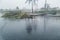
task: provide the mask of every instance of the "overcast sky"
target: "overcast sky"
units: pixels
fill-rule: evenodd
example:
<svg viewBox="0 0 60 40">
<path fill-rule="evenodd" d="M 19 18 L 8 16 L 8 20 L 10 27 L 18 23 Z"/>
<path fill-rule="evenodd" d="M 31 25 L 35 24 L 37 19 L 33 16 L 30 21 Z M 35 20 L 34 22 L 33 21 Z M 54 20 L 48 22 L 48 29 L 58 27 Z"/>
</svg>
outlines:
<svg viewBox="0 0 60 40">
<path fill-rule="evenodd" d="M 18 7 L 22 9 L 23 8 L 31 8 L 31 5 L 27 4 L 25 4 L 25 0 L 0 0 L 0 10 L 1 8 L 6 9 L 6 8 L 9 9 L 11 8 L 12 9 L 16 8 L 16 6 L 20 6 Z M 47 3 L 50 4 L 51 7 L 60 7 L 60 0 L 47 0 Z M 46 0 L 39 0 L 38 2 L 38 6 L 36 5 L 33 7 L 38 8 L 36 7 L 40 8 L 43 7 L 45 2 L 44 1 Z"/>
</svg>

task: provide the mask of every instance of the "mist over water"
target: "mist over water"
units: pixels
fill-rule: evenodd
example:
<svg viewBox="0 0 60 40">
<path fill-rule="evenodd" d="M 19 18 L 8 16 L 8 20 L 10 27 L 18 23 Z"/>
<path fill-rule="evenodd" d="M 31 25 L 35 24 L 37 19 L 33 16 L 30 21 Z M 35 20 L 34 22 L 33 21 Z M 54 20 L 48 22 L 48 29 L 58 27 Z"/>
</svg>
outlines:
<svg viewBox="0 0 60 40">
<path fill-rule="evenodd" d="M 59 40 L 60 38 L 60 18 L 58 17 L 50 17 L 38 16 L 39 17 L 35 17 L 35 19 L 26 19 L 14 20 L 15 21 L 12 20 L 0 18 L 0 40 Z M 45 20 L 45 24 L 44 22 Z"/>
</svg>

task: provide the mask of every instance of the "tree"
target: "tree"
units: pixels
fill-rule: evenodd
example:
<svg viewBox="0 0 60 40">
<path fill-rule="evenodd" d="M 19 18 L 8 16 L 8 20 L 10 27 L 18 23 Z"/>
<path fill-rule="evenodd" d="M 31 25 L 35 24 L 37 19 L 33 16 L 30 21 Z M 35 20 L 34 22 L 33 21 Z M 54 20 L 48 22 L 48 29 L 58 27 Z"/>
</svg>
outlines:
<svg viewBox="0 0 60 40">
<path fill-rule="evenodd" d="M 32 5 L 32 14 L 33 12 L 33 5 L 35 5 L 38 0 L 26 0 L 25 4 L 26 3 L 28 3 Z"/>
<path fill-rule="evenodd" d="M 16 9 L 19 10 L 19 7 L 17 5 Z"/>
</svg>

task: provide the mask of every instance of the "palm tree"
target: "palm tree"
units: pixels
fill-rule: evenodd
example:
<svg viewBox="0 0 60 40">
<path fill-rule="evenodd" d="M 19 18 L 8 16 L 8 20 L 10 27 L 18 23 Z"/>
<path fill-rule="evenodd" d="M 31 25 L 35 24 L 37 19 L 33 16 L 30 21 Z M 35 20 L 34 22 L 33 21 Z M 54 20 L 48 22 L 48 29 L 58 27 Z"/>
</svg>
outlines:
<svg viewBox="0 0 60 40">
<path fill-rule="evenodd" d="M 26 0 L 25 4 L 26 3 L 28 3 L 32 5 L 32 14 L 33 12 L 33 5 L 36 5 L 36 2 L 39 0 Z"/>
<path fill-rule="evenodd" d="M 19 10 L 19 7 L 17 5 L 16 9 Z"/>
</svg>

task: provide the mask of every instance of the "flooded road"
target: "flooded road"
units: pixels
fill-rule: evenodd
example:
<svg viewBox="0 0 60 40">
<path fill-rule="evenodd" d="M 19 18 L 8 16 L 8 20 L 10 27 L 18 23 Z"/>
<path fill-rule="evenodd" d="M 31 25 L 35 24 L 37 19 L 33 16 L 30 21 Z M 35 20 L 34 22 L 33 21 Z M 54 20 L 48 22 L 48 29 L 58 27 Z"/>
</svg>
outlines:
<svg viewBox="0 0 60 40">
<path fill-rule="evenodd" d="M 60 17 L 47 17 L 39 16 L 34 19 L 26 19 L 12 20 L 0 18 L 0 31 L 1 37 L 0 35 L 0 40 L 60 40 Z"/>
</svg>

